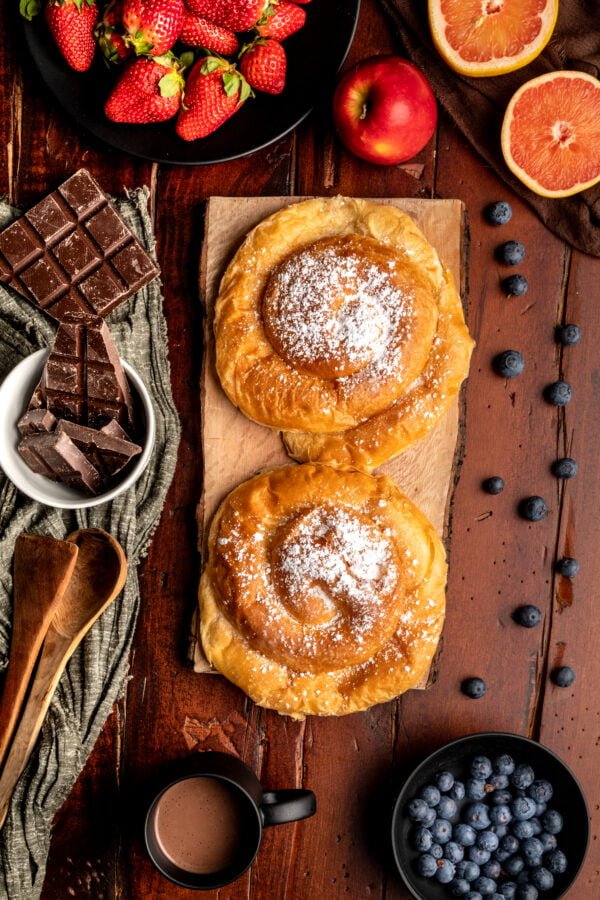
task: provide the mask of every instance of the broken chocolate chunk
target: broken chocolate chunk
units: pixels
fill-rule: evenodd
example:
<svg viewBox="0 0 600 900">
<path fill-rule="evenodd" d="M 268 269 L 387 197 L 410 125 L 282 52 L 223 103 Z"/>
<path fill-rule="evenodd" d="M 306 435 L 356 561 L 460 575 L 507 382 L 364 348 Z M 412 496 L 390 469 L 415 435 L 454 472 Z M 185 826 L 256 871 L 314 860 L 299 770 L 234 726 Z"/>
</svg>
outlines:
<svg viewBox="0 0 600 900">
<path fill-rule="evenodd" d="M 141 453 L 141 447 L 128 440 L 108 435 L 104 430 L 97 430 L 62 420 L 57 425 L 57 432 L 66 434 L 97 470 L 103 479 L 107 479 L 121 471 L 133 458 Z"/>
<path fill-rule="evenodd" d="M 95 495 L 100 490 L 101 484 L 100 474 L 70 438 L 66 434 L 56 431 L 50 434 L 41 433 L 25 435 L 18 446 L 18 451 L 31 470 L 52 480 L 63 483 L 69 487 Z"/>
</svg>

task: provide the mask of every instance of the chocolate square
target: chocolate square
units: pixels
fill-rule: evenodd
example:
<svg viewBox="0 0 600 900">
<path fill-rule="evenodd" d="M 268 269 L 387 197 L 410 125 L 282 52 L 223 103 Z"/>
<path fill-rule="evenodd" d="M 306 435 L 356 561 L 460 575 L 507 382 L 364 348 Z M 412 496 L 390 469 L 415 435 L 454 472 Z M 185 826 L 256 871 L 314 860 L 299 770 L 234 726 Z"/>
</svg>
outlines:
<svg viewBox="0 0 600 900">
<path fill-rule="evenodd" d="M 126 294 L 124 287 L 116 278 L 108 264 L 103 264 L 100 268 L 82 282 L 79 286 L 81 292 L 90 305 L 100 314 L 114 307 L 117 301 Z"/>
<path fill-rule="evenodd" d="M 24 266 L 29 264 L 38 256 L 42 255 L 42 248 L 31 231 L 23 220 L 18 220 L 0 233 L 0 251 L 13 268 Z"/>
<path fill-rule="evenodd" d="M 124 222 L 111 205 L 107 205 L 86 222 L 86 228 L 100 248 L 105 252 L 116 249 L 131 237 L 131 233 Z"/>
<path fill-rule="evenodd" d="M 134 242 L 122 250 L 113 257 L 112 261 L 115 268 L 126 283 L 135 291 L 144 284 L 148 283 L 150 274 L 156 269 L 153 262 L 144 249 L 136 240 Z"/>
<path fill-rule="evenodd" d="M 98 263 L 97 252 L 88 239 L 80 231 L 75 231 L 55 246 L 53 252 L 59 262 L 68 275 L 74 277 L 81 275 Z"/>
<path fill-rule="evenodd" d="M 44 308 L 68 289 L 68 284 L 57 267 L 48 256 L 43 256 L 31 266 L 22 273 L 21 278 L 22 282 L 29 290 L 40 306 Z"/>
<path fill-rule="evenodd" d="M 106 203 L 106 196 L 87 170 L 81 168 L 58 188 L 59 192 L 80 219 Z"/>
<path fill-rule="evenodd" d="M 42 408 L 36 409 L 28 409 L 18 422 L 17 426 L 22 435 L 45 432 L 50 433 L 56 428 L 57 421 L 54 415 L 46 409 Z"/>
<path fill-rule="evenodd" d="M 53 195 L 49 195 L 24 214 L 26 218 L 41 237 L 43 241 L 50 241 L 59 237 L 75 227 L 73 220 L 68 217 Z"/>
</svg>

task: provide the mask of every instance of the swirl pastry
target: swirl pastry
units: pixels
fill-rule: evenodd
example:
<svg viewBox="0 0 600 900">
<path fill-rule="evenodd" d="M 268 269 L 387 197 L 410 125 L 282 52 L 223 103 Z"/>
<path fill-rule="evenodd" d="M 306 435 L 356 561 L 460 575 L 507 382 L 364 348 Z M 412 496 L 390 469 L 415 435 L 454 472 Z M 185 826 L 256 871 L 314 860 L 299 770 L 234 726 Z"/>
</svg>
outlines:
<svg viewBox="0 0 600 900">
<path fill-rule="evenodd" d="M 208 560 L 200 585 L 201 636 L 207 660 L 260 705 L 297 718 L 307 715 L 344 715 L 386 701 L 415 686 L 426 674 L 437 645 L 444 618 L 446 567 L 444 549 L 431 524 L 386 475 L 376 477 L 354 470 L 309 464 L 288 466 L 257 476 L 239 486 L 226 498 L 216 514 L 210 530 Z"/>
</svg>

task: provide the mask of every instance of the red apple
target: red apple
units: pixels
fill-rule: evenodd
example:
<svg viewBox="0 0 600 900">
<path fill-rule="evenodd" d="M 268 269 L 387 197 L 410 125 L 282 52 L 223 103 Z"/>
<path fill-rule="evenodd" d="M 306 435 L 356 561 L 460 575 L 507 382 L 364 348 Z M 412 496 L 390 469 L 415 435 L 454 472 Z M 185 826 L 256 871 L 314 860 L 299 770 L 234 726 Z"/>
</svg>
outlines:
<svg viewBox="0 0 600 900">
<path fill-rule="evenodd" d="M 357 156 L 374 163 L 392 165 L 411 159 L 426 145 L 435 131 L 437 120 L 437 105 L 431 86 L 422 72 L 407 60 L 394 56 L 376 56 L 360 62 L 343 76 L 336 88 L 333 100 L 333 112 L 334 122 L 343 143 Z"/>
</svg>

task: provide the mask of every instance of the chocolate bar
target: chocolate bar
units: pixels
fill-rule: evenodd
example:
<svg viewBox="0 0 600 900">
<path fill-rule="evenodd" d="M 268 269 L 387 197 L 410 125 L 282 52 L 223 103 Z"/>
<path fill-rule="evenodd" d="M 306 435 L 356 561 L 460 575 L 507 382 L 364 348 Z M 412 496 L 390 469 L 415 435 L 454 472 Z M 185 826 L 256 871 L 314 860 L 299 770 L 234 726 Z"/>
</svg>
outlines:
<svg viewBox="0 0 600 900">
<path fill-rule="evenodd" d="M 28 409 L 17 424 L 18 430 L 24 435 L 43 432 L 48 433 L 53 432 L 58 422 L 54 415 L 48 409 L 41 408 Z"/>
<path fill-rule="evenodd" d="M 16 221 L 0 232 L 0 281 L 7 284 L 60 322 L 70 313 L 82 313 L 104 316 L 157 276 L 158 268 L 97 183 L 86 169 L 81 169 Z"/>
<path fill-rule="evenodd" d="M 36 389 L 32 403 L 42 400 L 43 404 L 58 419 L 66 419 L 75 423 L 99 429 L 114 419 L 124 428 L 131 429 L 133 425 L 133 410 L 129 385 L 117 351 L 106 323 L 101 318 L 71 314 L 59 325 L 54 344 L 43 371 L 40 391 Z"/>
<path fill-rule="evenodd" d="M 127 440 L 107 434 L 105 429 L 97 430 L 62 420 L 57 425 L 57 432 L 66 434 L 98 472 L 103 479 L 107 479 L 121 471 L 133 458 L 141 452 L 141 447 Z"/>
<path fill-rule="evenodd" d="M 50 434 L 27 434 L 18 445 L 18 450 L 31 470 L 52 480 L 63 483 L 69 487 L 95 495 L 101 489 L 101 475 L 75 444 L 65 433 L 56 431 Z"/>
</svg>

